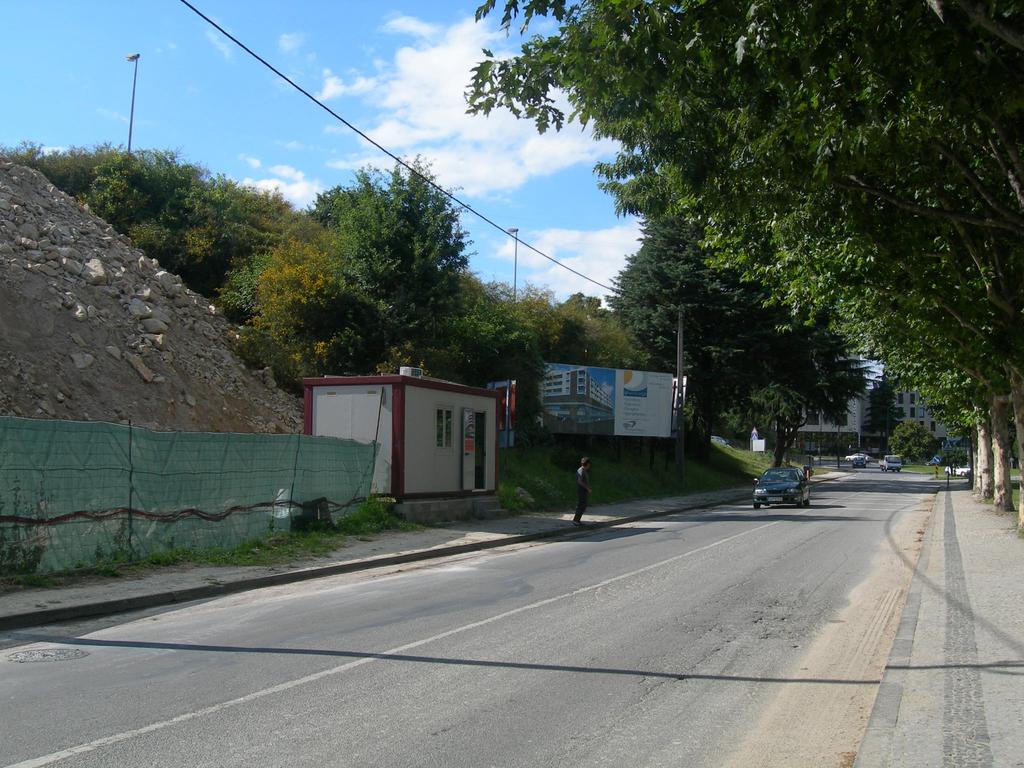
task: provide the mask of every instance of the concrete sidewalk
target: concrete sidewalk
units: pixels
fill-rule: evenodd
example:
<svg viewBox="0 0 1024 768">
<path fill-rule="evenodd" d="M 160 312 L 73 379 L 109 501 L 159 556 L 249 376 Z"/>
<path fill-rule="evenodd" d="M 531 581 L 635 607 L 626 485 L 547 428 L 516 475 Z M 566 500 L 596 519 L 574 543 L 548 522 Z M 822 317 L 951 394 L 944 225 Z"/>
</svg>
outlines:
<svg viewBox="0 0 1024 768">
<path fill-rule="evenodd" d="M 869 725 L 855 764 L 856 768 L 907 767 L 1024 766 L 1024 541 L 1016 533 L 1016 514 L 997 514 L 990 505 L 978 503 L 963 485 L 958 490 L 938 492 L 931 521 Z"/>
<path fill-rule="evenodd" d="M 0 631 L 89 617 L 97 617 L 309 579 L 472 552 L 490 548 L 539 541 L 550 538 L 581 535 L 581 529 L 571 525 L 572 513 L 527 514 L 498 519 L 461 521 L 410 532 L 386 532 L 368 539 L 349 538 L 344 547 L 318 559 L 270 567 L 246 566 L 192 566 L 157 568 L 135 575 L 112 578 L 90 577 L 72 586 L 24 589 L 0 594 Z M 720 491 L 692 494 L 680 497 L 641 500 L 593 506 L 585 515 L 586 531 L 670 513 L 705 510 L 716 505 L 750 501 L 750 488 L 741 487 Z M 815 476 L 813 483 L 841 475 L 830 471 Z"/>
</svg>

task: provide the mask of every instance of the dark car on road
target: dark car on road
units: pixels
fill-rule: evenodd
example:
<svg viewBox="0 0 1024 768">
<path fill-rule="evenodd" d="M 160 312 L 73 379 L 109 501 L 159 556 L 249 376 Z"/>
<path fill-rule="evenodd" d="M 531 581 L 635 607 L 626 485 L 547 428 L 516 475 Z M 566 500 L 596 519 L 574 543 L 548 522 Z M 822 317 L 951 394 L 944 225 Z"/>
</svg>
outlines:
<svg viewBox="0 0 1024 768">
<path fill-rule="evenodd" d="M 762 505 L 767 506 L 783 504 L 790 504 L 806 507 L 810 507 L 810 487 L 807 479 L 801 470 L 794 468 L 770 468 L 763 473 L 760 478 L 756 479 L 753 497 L 753 507 L 758 510 Z"/>
<path fill-rule="evenodd" d="M 863 455 L 858 455 L 852 460 L 851 464 L 853 468 L 866 468 L 866 457 Z"/>
</svg>

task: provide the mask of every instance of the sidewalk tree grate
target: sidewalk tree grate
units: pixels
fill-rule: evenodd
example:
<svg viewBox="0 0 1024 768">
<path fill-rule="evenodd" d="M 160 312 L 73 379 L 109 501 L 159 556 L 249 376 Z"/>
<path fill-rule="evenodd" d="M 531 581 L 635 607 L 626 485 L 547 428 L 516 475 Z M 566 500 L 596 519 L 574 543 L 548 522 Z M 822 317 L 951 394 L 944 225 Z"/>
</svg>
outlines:
<svg viewBox="0 0 1024 768">
<path fill-rule="evenodd" d="M 78 659 L 90 655 L 85 651 L 73 648 L 46 648 L 12 653 L 7 656 L 7 660 L 17 663 L 48 662 L 64 661 Z"/>
</svg>

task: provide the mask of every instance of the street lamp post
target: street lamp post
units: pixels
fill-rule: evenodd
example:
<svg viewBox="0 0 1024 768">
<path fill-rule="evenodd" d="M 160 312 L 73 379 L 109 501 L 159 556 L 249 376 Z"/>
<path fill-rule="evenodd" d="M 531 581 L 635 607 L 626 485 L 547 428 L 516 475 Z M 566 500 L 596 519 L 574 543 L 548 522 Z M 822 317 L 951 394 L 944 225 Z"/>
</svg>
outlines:
<svg viewBox="0 0 1024 768">
<path fill-rule="evenodd" d="M 507 230 L 508 233 L 513 235 L 515 240 L 514 249 L 514 262 L 513 285 L 513 301 L 515 304 L 517 293 L 517 262 L 518 240 L 518 233 L 519 229 L 515 227 L 512 227 Z"/>
<path fill-rule="evenodd" d="M 129 127 L 129 133 L 127 149 L 129 155 L 131 152 L 132 137 L 135 99 L 137 76 L 138 61 L 140 57 L 139 52 L 126 56 L 127 61 L 134 63 L 133 81 L 130 116 Z"/>
</svg>

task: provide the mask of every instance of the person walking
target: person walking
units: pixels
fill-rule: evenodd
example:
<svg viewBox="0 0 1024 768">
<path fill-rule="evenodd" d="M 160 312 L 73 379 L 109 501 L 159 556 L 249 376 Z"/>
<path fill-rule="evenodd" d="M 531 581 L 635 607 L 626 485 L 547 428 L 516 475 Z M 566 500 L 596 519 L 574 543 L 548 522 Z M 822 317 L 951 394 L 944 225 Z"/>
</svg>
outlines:
<svg viewBox="0 0 1024 768">
<path fill-rule="evenodd" d="M 591 488 L 589 482 L 589 475 L 590 461 L 588 457 L 583 457 L 576 472 L 576 480 L 578 496 L 578 501 L 575 514 L 573 521 L 573 525 L 579 526 L 583 525 L 581 518 L 586 509 Z"/>
</svg>

